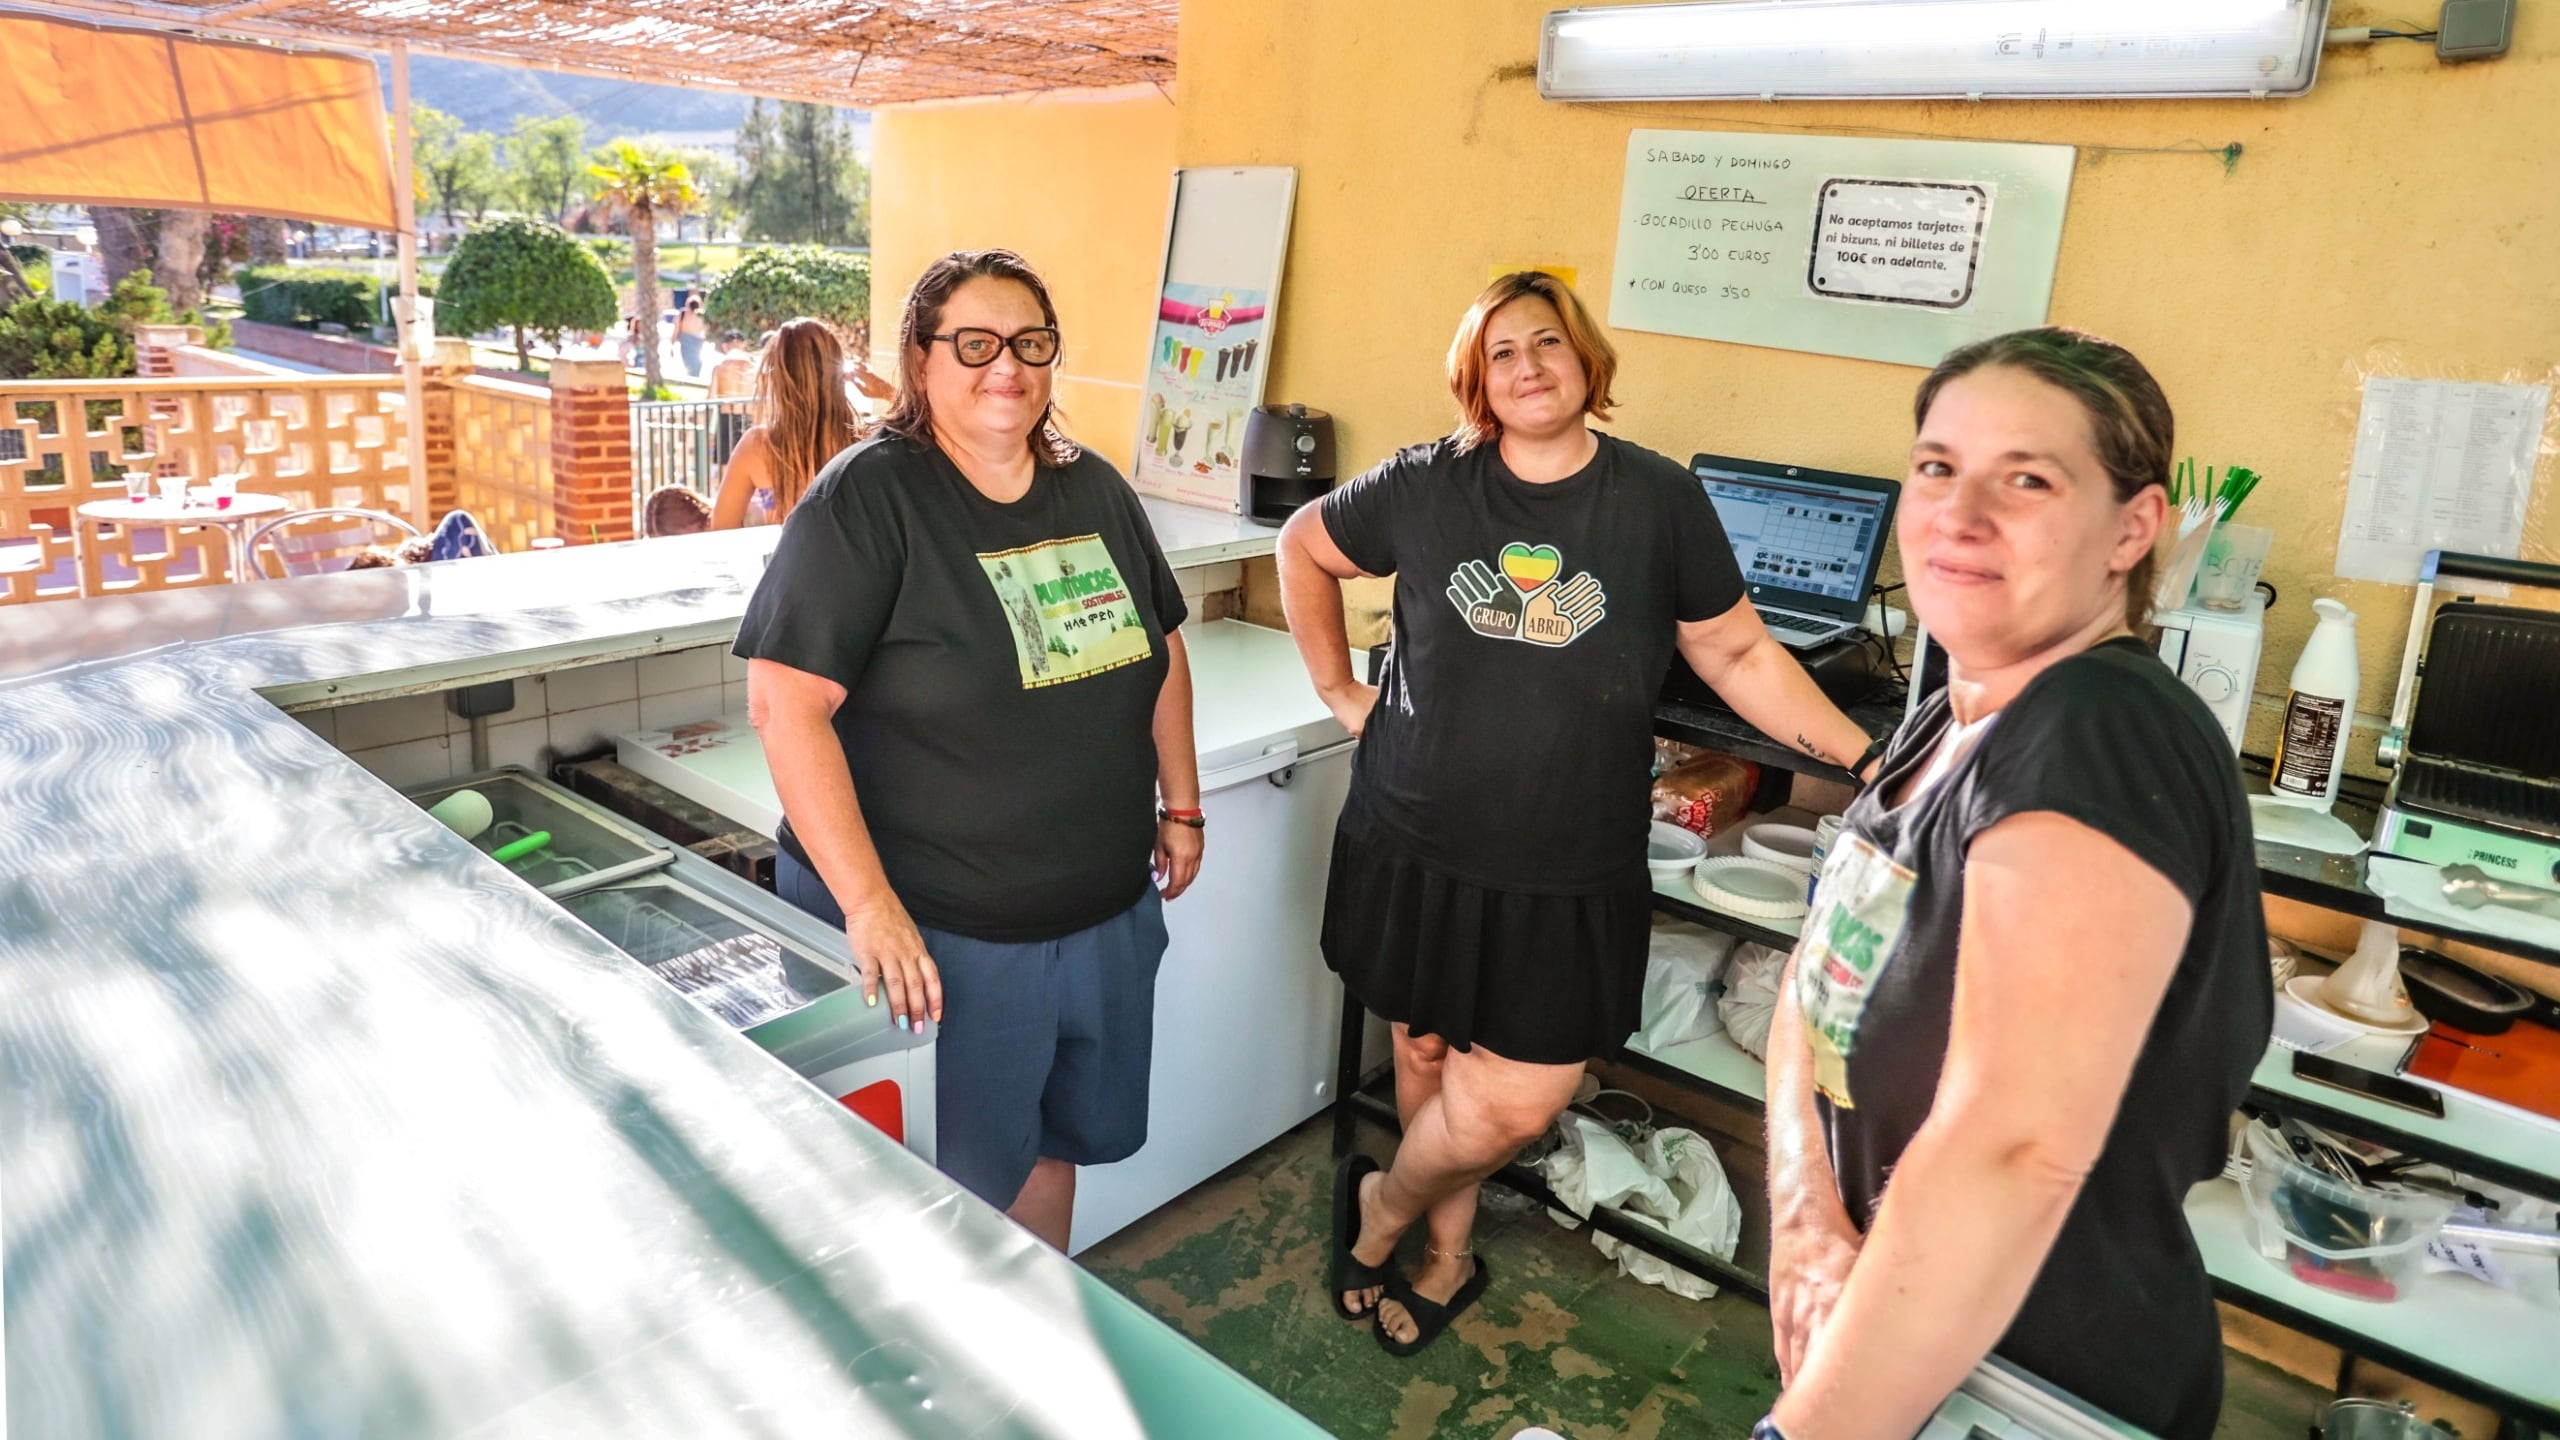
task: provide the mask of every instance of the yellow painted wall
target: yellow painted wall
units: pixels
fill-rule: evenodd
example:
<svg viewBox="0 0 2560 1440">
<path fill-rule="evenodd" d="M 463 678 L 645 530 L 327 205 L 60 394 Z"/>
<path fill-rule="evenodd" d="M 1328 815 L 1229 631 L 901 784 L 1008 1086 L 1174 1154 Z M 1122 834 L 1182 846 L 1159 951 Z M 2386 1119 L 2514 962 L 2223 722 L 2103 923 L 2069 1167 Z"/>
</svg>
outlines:
<svg viewBox="0 0 2560 1440">
<path fill-rule="evenodd" d="M 1150 86 L 886 107 L 873 112 L 873 364 L 892 374 L 898 318 L 912 282 L 933 259 L 953 249 L 1000 247 L 1018 250 L 1042 273 L 1058 306 L 1065 347 L 1055 391 L 1070 434 L 1126 470 L 1131 460 L 1143 366 L 1152 326 L 1173 157 L 1175 109 L 1170 97 Z"/>
<path fill-rule="evenodd" d="M 1633 128 L 1818 130 L 2075 144 L 2080 151 L 2050 317 L 2127 343 L 2158 373 L 2178 412 L 2180 449 L 2213 464 L 2247 463 L 2269 477 L 2242 517 L 2280 530 L 2270 576 L 2283 592 L 2260 685 L 2280 695 L 2319 594 L 2338 594 L 2361 612 L 2366 709 L 2387 711 L 2411 590 L 2331 578 L 2362 360 L 2379 348 L 2420 374 L 2483 379 L 2560 363 L 2560 8 L 2523 5 L 2511 56 L 2445 67 L 2423 43 L 2330 51 L 2312 95 L 2264 102 L 2153 102 L 1567 106 L 1538 99 L 1533 71 L 1543 0 L 1191 0 L 1181 11 L 1180 164 L 1294 164 L 1302 171 L 1269 394 L 1334 411 L 1345 474 L 1451 424 L 1440 360 L 1459 314 L 1496 264 L 1568 265 L 1605 318 L 1627 134 Z M 1681 459 L 1705 449 L 1898 477 L 1908 442 L 1915 368 L 1638 333 L 1612 332 L 1622 358 L 1618 433 Z M 2560 561 L 2560 468 L 2545 458 L 2525 554 Z M 2246 148 L 2234 171 L 2205 155 L 2138 153 L 2160 147 L 2216 148 L 2235 140 Z M 2334 24 L 2386 15 L 2341 4 Z M 2270 746 L 2264 698 L 2252 750 Z"/>
</svg>

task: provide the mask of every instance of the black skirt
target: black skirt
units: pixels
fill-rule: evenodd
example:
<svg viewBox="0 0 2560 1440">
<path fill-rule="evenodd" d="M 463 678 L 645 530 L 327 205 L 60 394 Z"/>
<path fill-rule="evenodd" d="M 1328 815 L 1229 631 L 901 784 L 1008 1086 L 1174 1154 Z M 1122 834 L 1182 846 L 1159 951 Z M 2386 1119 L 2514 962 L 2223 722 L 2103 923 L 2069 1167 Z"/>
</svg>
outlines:
<svg viewBox="0 0 2560 1440">
<path fill-rule="evenodd" d="M 1388 832 L 1345 815 L 1334 842 L 1321 940 L 1326 961 L 1367 1009 L 1420 1035 L 1440 1036 L 1459 1050 L 1481 1045 L 1498 1056 L 1527 1063 L 1574 1064 L 1615 1054 L 1639 1024 L 1651 926 L 1651 891 L 1646 885 L 1601 894 L 1540 895 L 1483 887 L 1431 869 L 1414 859 Z"/>
</svg>

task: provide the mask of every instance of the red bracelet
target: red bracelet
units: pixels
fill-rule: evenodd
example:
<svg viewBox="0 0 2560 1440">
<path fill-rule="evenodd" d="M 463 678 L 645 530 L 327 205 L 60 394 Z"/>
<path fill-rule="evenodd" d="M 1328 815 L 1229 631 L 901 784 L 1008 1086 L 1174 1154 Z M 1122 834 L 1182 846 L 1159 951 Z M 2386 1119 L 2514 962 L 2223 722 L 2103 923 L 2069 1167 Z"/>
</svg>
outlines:
<svg viewBox="0 0 2560 1440">
<path fill-rule="evenodd" d="M 1205 813 L 1200 809 L 1182 809 L 1160 808 L 1160 813 L 1164 818 L 1179 819 L 1202 818 Z"/>
</svg>

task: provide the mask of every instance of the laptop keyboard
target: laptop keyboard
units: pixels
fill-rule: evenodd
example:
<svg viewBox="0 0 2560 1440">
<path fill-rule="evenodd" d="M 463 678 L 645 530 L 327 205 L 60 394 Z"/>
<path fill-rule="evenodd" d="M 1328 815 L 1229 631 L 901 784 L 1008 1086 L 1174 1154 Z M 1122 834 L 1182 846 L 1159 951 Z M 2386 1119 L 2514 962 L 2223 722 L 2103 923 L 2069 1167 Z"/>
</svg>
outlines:
<svg viewBox="0 0 2560 1440">
<path fill-rule="evenodd" d="M 1837 622 L 1805 622 L 1790 617 L 1762 612 L 1765 627 L 1783 643 L 1799 645 L 1818 643 L 1845 633 L 1847 627 Z"/>
</svg>

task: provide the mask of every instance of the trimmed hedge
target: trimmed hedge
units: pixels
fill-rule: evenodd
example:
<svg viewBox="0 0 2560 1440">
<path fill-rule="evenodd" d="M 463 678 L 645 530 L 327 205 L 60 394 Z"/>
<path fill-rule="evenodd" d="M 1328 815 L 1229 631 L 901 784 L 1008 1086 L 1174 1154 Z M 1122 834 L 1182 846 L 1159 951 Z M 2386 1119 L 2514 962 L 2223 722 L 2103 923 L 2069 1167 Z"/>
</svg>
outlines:
<svg viewBox="0 0 2560 1440">
<path fill-rule="evenodd" d="M 733 328 L 755 336 L 797 317 L 812 316 L 851 330 L 868 329 L 871 273 L 868 256 L 835 252 L 808 246 L 751 249 L 733 269 L 711 282 L 705 302 L 705 318 L 713 332 Z"/>
<path fill-rule="evenodd" d="M 362 272 L 286 266 L 245 267 L 234 274 L 242 296 L 244 318 L 255 322 L 309 328 L 331 322 L 360 333 L 371 330 L 381 313 L 381 282 Z"/>
</svg>

